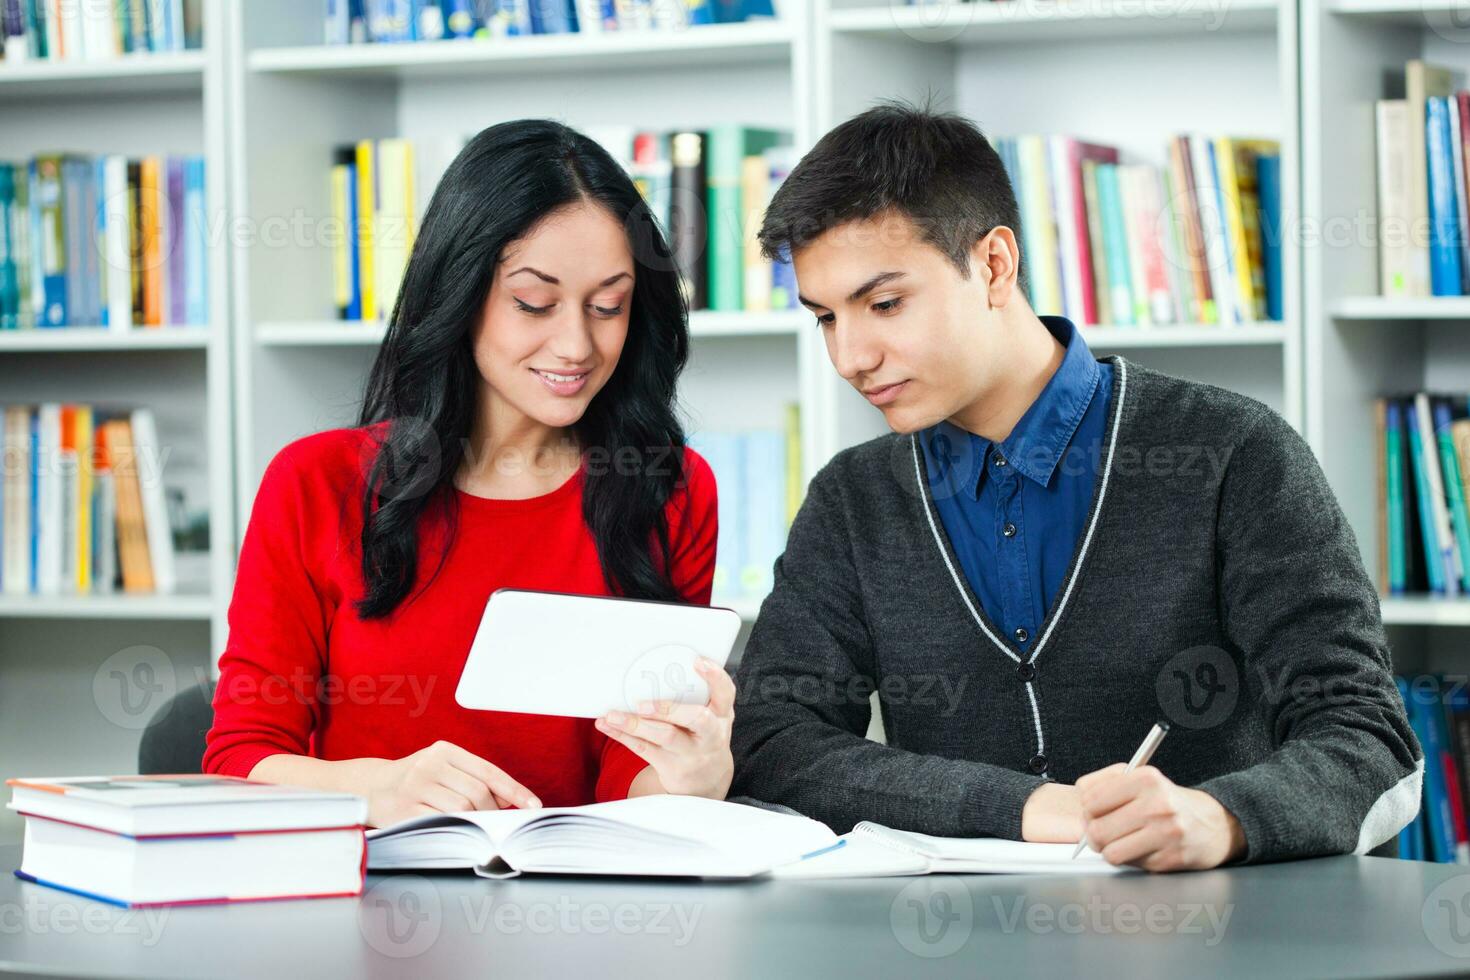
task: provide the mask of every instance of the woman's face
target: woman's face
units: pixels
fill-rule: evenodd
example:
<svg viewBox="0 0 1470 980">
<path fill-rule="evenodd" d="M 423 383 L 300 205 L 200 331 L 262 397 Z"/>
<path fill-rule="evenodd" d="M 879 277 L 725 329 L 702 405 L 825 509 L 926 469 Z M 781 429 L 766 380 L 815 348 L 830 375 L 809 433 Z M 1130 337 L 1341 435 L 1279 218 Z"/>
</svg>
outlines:
<svg viewBox="0 0 1470 980">
<path fill-rule="evenodd" d="M 491 412 L 508 408 L 548 427 L 565 428 L 577 422 L 614 371 L 627 336 L 634 283 L 634 263 L 623 226 L 599 205 L 581 201 L 550 213 L 501 254 L 482 314 L 472 336 L 475 363 L 492 401 Z"/>
</svg>

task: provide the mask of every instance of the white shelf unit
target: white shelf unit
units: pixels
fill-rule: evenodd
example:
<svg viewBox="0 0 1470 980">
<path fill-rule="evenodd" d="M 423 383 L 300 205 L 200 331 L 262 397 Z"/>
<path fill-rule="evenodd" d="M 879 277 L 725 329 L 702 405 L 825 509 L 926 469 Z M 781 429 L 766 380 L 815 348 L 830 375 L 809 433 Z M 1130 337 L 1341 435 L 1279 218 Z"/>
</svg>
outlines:
<svg viewBox="0 0 1470 980">
<path fill-rule="evenodd" d="M 136 328 L 127 333 L 78 328 L 40 329 L 0 333 L 0 404 L 52 401 L 152 408 L 158 425 L 164 481 L 184 488 L 191 507 L 208 507 L 211 548 L 207 560 L 181 559 L 180 593 L 168 595 L 0 595 L 0 771 L 7 773 L 132 771 L 136 766 L 137 728 L 120 727 L 97 698 L 116 678 L 108 676 L 108 658 L 132 648 L 147 648 L 172 669 L 171 684 L 206 669 L 223 636 L 235 556 L 233 455 L 231 449 L 231 393 L 226 205 L 224 0 L 204 0 L 204 50 L 124 57 L 104 62 L 41 62 L 0 64 L 0 160 L 20 161 L 43 153 L 202 154 L 206 161 L 206 206 L 211 222 L 209 327 Z M 21 822 L 8 812 L 0 812 L 0 840 L 17 836 Z M 162 705 L 163 688 L 149 694 L 148 712 Z"/>
<path fill-rule="evenodd" d="M 1470 392 L 1470 298 L 1386 298 L 1379 295 L 1374 101 L 1391 96 L 1384 86 L 1390 77 L 1401 79 L 1406 62 L 1420 57 L 1470 76 L 1470 33 L 1463 28 L 1462 5 L 1441 0 L 1417 0 L 1412 5 L 1386 0 L 1302 0 L 1302 160 L 1305 188 L 1301 225 L 1315 246 L 1304 249 L 1304 288 L 1306 433 L 1358 539 L 1369 574 L 1377 581 L 1379 557 L 1377 537 L 1377 447 L 1372 403 L 1376 397 L 1426 391 Z M 1470 602 L 1417 597 L 1383 598 L 1384 621 L 1392 626 L 1395 660 L 1411 666 L 1456 664 L 1463 670 L 1462 632 L 1411 627 L 1470 627 Z"/>
<path fill-rule="evenodd" d="M 1282 146 L 1283 213 L 1294 214 L 1300 195 L 1297 162 L 1297 13 L 1294 0 L 1246 0 L 1208 9 L 1187 1 L 1142 4 L 1111 0 L 1064 4 L 1032 0 L 910 7 L 897 0 L 815 0 L 817 134 L 884 98 L 898 97 L 962 113 L 975 120 L 989 138 L 1035 133 L 1069 135 L 1119 147 L 1126 161 L 1164 164 L 1169 137 L 1182 132 L 1278 138 Z M 1151 328 L 1084 328 L 1089 344 L 1099 352 L 1118 351 L 1150 367 L 1241 391 L 1270 405 L 1301 427 L 1299 253 L 1288 244 L 1283 250 L 1285 322 L 1225 327 L 1182 325 Z M 839 420 L 836 440 L 841 445 L 884 431 L 881 417 L 828 370 L 824 383 Z M 1223 84 L 1230 85 L 1230 98 L 1220 98 Z"/>
<path fill-rule="evenodd" d="M 302 216 L 308 224 L 330 217 L 328 177 L 333 147 L 366 138 L 403 137 L 425 144 L 472 135 L 487 126 L 514 118 L 551 117 L 577 127 L 619 124 L 658 132 L 732 122 L 790 131 L 798 149 L 811 145 L 810 33 L 805 3 L 786 3 L 783 20 L 695 28 L 684 31 L 335 47 L 322 46 L 319 4 L 287 0 L 231 4 L 233 67 L 230 100 L 233 212 L 259 222 L 270 216 Z M 284 444 L 309 432 L 354 423 L 365 379 L 383 335 L 382 323 L 343 323 L 332 318 L 330 249 L 306 244 L 267 248 L 242 244 L 234 250 L 234 362 L 237 517 L 244 529 L 265 464 Z M 801 404 L 805 476 L 821 465 L 832 442 L 811 381 L 827 363 L 811 317 L 802 310 L 755 314 L 697 311 L 691 317 L 692 355 L 679 392 L 688 430 L 784 426 L 784 405 Z"/>
</svg>

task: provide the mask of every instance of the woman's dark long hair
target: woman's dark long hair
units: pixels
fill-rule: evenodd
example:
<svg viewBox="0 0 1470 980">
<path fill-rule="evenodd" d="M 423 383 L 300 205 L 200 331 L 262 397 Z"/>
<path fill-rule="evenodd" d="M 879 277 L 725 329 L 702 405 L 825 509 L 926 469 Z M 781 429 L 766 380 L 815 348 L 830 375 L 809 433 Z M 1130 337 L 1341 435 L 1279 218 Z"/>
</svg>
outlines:
<svg viewBox="0 0 1470 980">
<path fill-rule="evenodd" d="M 370 462 L 362 504 L 361 565 L 367 591 L 355 605 L 361 618 L 387 617 L 409 594 L 419 569 L 419 519 L 432 504 L 445 505 L 451 537 L 457 524 L 458 502 L 452 486 L 474 421 L 479 376 L 470 346 L 502 251 L 555 209 L 584 200 L 600 206 L 626 227 L 636 267 L 627 338 L 615 371 L 572 429 L 584 457 L 583 515 L 598 548 L 601 569 L 613 594 L 666 600 L 678 598 L 670 578 L 666 503 L 683 479 L 682 456 L 685 437 L 675 409 L 676 383 L 688 357 L 687 307 L 664 237 L 628 174 L 599 144 L 565 126 L 548 120 L 520 120 L 483 129 L 454 159 L 435 190 L 410 255 L 384 339 L 370 374 L 358 423 L 380 433 Z M 634 451 L 641 465 L 625 465 Z M 446 540 L 435 575 L 449 549 Z"/>
</svg>

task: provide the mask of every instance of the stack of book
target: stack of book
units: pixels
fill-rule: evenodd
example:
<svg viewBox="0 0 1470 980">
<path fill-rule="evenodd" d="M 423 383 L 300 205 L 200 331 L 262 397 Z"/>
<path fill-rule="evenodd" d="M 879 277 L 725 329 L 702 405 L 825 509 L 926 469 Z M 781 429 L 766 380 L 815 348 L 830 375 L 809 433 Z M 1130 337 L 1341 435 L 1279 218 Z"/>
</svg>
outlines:
<svg viewBox="0 0 1470 980">
<path fill-rule="evenodd" d="M 799 407 L 790 405 L 786 430 L 703 431 L 690 438 L 690 445 L 706 459 L 716 477 L 718 488 L 718 538 L 712 602 L 761 600 L 771 590 L 774 563 L 784 550 L 787 531 L 803 498 Z"/>
<path fill-rule="evenodd" d="M 1081 325 L 1237 324 L 1282 319 L 1283 303 L 1279 143 L 1271 140 L 1190 135 L 1170 139 L 1167 167 L 1121 163 L 1118 149 L 1060 136 L 1023 136 L 997 139 L 994 144 L 1015 189 L 1020 214 L 1022 259 L 1029 278 L 1028 300 L 1039 313 L 1059 313 Z"/>
<path fill-rule="evenodd" d="M 366 857 L 366 801 L 360 796 L 272 785 L 219 776 L 174 775 L 11 779 L 11 808 L 26 817 L 20 878 L 128 907 L 288 898 L 355 896 L 363 891 Z"/>
<path fill-rule="evenodd" d="M 757 312 L 792 309 L 800 305 L 790 262 L 773 262 L 762 257 L 756 238 L 768 202 L 796 162 L 788 134 L 726 124 L 701 132 L 655 133 L 614 126 L 590 127 L 586 131 L 629 171 L 670 245 L 692 309 Z M 366 140 L 336 149 L 330 175 L 334 234 L 334 305 L 338 319 L 351 321 L 387 319 L 393 307 L 418 224 L 441 174 L 464 143 L 464 138 L 426 142 L 395 139 Z"/>
<path fill-rule="evenodd" d="M 1470 476 L 1470 423 L 1466 396 L 1440 396 L 1421 393 L 1410 397 L 1378 399 L 1374 407 L 1377 430 L 1379 585 L 1383 595 L 1419 593 L 1456 597 L 1470 591 L 1470 515 L 1467 510 L 1470 488 L 1465 482 Z"/>
<path fill-rule="evenodd" d="M 567 34 L 594 35 L 613 32 L 645 30 L 678 30 L 696 26 L 775 17 L 774 0 L 528 0 L 325 0 L 325 40 L 327 44 L 392 43 L 454 39 Z"/>
<path fill-rule="evenodd" d="M 1470 784 L 1470 698 L 1463 681 L 1432 675 L 1394 678 L 1405 703 L 1410 723 L 1424 753 L 1423 802 L 1413 822 L 1399 833 L 1399 854 L 1400 858 L 1447 863 L 1470 864 L 1470 823 L 1467 819 Z"/>
<path fill-rule="evenodd" d="M 1465 161 L 1470 140 L 1470 92 L 1456 89 L 1457 75 L 1451 70 L 1416 60 L 1408 62 L 1402 80 L 1403 96 L 1376 102 L 1377 178 L 1380 294 L 1397 297 L 1470 295 L 1470 206 L 1470 182 Z"/>
<path fill-rule="evenodd" d="M 32 60 L 65 61 L 101 61 L 125 55 L 198 49 L 202 46 L 201 0 L 0 0 L 0 58 L 11 63 Z"/>
<path fill-rule="evenodd" d="M 3 407 L 3 477 L 0 481 L 0 592 L 10 595 L 108 594 L 120 590 L 129 593 L 173 593 L 177 587 L 174 546 L 162 478 L 163 455 L 152 412 L 146 408 L 125 412 L 95 410 L 89 405 L 48 403 L 37 406 L 15 405 Z"/>
<path fill-rule="evenodd" d="M 39 156 L 25 163 L 0 163 L 0 330 L 70 327 L 104 327 L 121 333 L 139 327 L 196 326 L 208 323 L 209 302 L 207 225 L 204 158 L 196 156 L 153 156 L 132 160 L 116 155 L 94 157 L 68 154 Z"/>
</svg>

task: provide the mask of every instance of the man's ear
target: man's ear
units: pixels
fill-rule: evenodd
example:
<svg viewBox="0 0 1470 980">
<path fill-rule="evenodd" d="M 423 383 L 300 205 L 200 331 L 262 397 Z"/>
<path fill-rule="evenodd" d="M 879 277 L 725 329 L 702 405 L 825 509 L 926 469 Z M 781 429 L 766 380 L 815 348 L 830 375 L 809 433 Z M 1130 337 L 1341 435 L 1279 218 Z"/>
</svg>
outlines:
<svg viewBox="0 0 1470 980">
<path fill-rule="evenodd" d="M 979 277 L 986 291 L 989 304 L 992 308 L 1002 308 L 1010 302 L 1014 294 L 1019 270 L 1020 256 L 1019 249 L 1013 230 L 1003 225 L 994 228 L 973 245 L 970 252 L 971 274 Z"/>
</svg>

